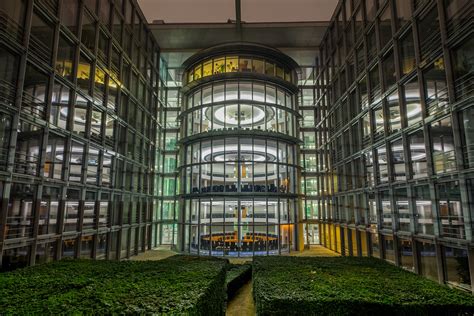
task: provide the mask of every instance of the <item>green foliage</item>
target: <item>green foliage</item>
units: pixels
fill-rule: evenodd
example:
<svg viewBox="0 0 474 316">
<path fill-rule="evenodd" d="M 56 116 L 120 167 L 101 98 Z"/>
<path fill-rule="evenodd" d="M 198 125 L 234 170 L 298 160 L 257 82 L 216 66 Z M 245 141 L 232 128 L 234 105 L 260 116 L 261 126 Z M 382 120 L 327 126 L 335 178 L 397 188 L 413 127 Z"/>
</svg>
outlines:
<svg viewBox="0 0 474 316">
<path fill-rule="evenodd" d="M 25 268 L 0 275 L 0 315 L 18 315 L 31 314 L 35 315 L 54 314 L 154 314 L 223 315 L 225 308 L 225 279 L 228 261 L 219 259 L 184 256 L 175 256 L 159 261 L 121 261 L 63 260 L 58 262 Z"/>
<path fill-rule="evenodd" d="M 300 257 L 255 257 L 253 265 L 253 283 L 257 314 L 262 315 L 447 315 L 472 315 L 474 311 L 474 297 L 467 293 L 447 287 L 389 264 L 381 260 L 372 258 L 342 257 L 314 257 L 310 258 Z"/>
<path fill-rule="evenodd" d="M 228 297 L 232 297 L 237 291 L 240 288 L 247 282 L 251 279 L 252 271 L 252 265 L 248 263 L 243 264 L 233 264 L 229 266 L 226 277 L 226 281 L 227 293 Z"/>
</svg>

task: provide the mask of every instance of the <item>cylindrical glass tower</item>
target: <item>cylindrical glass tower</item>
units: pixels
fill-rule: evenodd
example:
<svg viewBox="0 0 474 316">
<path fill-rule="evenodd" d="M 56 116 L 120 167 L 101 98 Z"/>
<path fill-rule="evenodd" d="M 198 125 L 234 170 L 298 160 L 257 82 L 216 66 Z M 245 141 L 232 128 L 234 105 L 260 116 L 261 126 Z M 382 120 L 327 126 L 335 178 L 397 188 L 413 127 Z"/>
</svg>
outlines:
<svg viewBox="0 0 474 316">
<path fill-rule="evenodd" d="M 260 45 L 244 43 L 231 43 L 204 50 L 189 58 L 184 65 L 183 110 L 181 116 L 181 164 L 179 169 L 181 178 L 181 209 L 179 219 L 180 228 L 178 246 L 182 251 L 203 255 L 247 256 L 286 253 L 297 247 L 299 202 L 299 141 L 297 137 L 298 112 L 296 99 L 297 87 L 297 64 L 290 58 L 277 50 Z"/>
</svg>

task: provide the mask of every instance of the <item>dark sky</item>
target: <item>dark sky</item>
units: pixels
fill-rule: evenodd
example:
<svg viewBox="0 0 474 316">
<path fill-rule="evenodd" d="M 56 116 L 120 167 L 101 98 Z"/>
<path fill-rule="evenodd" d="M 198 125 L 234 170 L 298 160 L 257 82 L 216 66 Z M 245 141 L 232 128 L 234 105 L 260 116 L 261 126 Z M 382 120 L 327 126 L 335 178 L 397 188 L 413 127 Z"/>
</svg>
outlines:
<svg viewBox="0 0 474 316">
<path fill-rule="evenodd" d="M 163 20 L 168 23 L 199 22 L 225 22 L 229 19 L 235 19 L 235 11 L 234 6 L 235 0 L 138 0 L 141 8 L 149 22 L 156 20 Z M 241 0 L 242 4 L 242 20 L 248 22 L 281 22 L 304 21 L 329 21 L 339 0 Z"/>
</svg>

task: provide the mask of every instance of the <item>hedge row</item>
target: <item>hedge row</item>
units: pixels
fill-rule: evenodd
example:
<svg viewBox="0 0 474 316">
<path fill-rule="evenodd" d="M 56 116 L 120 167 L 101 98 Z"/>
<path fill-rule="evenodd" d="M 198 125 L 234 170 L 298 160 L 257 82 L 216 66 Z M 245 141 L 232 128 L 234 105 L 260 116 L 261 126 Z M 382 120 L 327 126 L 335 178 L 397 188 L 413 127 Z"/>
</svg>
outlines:
<svg viewBox="0 0 474 316">
<path fill-rule="evenodd" d="M 474 311 L 474 298 L 471 294 L 459 291 L 437 283 L 389 264 L 381 260 L 372 258 L 340 257 L 321 257 L 317 258 L 295 257 L 255 257 L 253 265 L 253 285 L 256 307 L 258 315 L 398 315 L 472 315 Z"/>
<path fill-rule="evenodd" d="M 233 264 L 229 266 L 227 273 L 226 280 L 227 292 L 228 298 L 233 297 L 238 290 L 246 283 L 251 279 L 252 273 L 252 266 L 249 262 L 244 264 Z"/>
<path fill-rule="evenodd" d="M 225 283 L 227 260 L 181 256 L 175 256 L 159 261 L 121 261 L 65 260 L 48 264 L 25 268 L 11 272 L 0 274 L 0 315 L 16 314 L 126 314 L 149 313 L 158 314 L 214 315 L 223 315 L 225 310 Z"/>
</svg>

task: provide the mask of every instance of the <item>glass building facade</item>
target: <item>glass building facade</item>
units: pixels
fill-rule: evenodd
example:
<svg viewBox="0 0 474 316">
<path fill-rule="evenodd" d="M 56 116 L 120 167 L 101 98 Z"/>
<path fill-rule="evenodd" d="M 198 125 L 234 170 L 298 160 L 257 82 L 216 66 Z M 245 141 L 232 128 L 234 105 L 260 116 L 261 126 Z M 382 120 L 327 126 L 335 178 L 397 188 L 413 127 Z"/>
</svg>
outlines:
<svg viewBox="0 0 474 316">
<path fill-rule="evenodd" d="M 181 144 L 179 172 L 181 183 L 182 206 L 180 210 L 179 223 L 180 229 L 178 247 L 186 252 L 213 255 L 247 256 L 286 253 L 296 248 L 297 229 L 295 225 L 298 216 L 299 142 L 297 137 L 298 117 L 296 98 L 296 63 L 278 51 L 262 46 L 241 43 L 217 46 L 200 52 L 184 62 L 183 110 L 180 115 L 181 127 Z"/>
<path fill-rule="evenodd" d="M 470 0 L 340 0 L 321 42 L 308 62 L 297 58 L 316 48 L 298 46 L 277 50 L 266 46 L 241 42 L 214 46 L 221 30 L 204 29 L 215 35 L 206 49 L 159 50 L 158 39 L 134 0 L 4 0 L 0 2 L 0 262 L 1 271 L 68 257 L 122 259 L 164 244 L 182 252 L 202 255 L 237 256 L 284 254 L 317 243 L 344 255 L 377 257 L 437 281 L 470 290 L 474 276 L 473 226 L 474 178 L 473 78 L 474 68 L 474 2 Z M 272 34 L 271 25 L 259 26 L 260 34 Z M 179 65 L 171 62 L 186 54 L 191 57 Z"/>
<path fill-rule="evenodd" d="M 308 131 L 315 140 L 317 176 L 313 178 L 319 209 L 319 218 L 322 245 L 346 255 L 378 257 L 438 281 L 471 290 L 473 273 L 472 229 L 474 178 L 472 159 L 473 87 L 474 53 L 473 2 L 465 0 L 416 1 L 398 0 L 372 0 L 356 1 L 340 1 L 321 46 L 317 72 L 314 108 L 317 127 Z M 301 130 L 306 138 L 306 129 Z"/>
<path fill-rule="evenodd" d="M 159 49 L 141 12 L 133 1 L 88 0 L 84 1 L 57 1 L 6 0 L 0 2 L 0 260 L 2 271 L 27 265 L 41 263 L 66 257 L 121 259 L 151 248 L 152 221 L 155 169 L 154 153 L 157 147 L 156 140 L 161 128 L 159 117 L 161 105 L 158 98 L 159 88 Z"/>
</svg>

